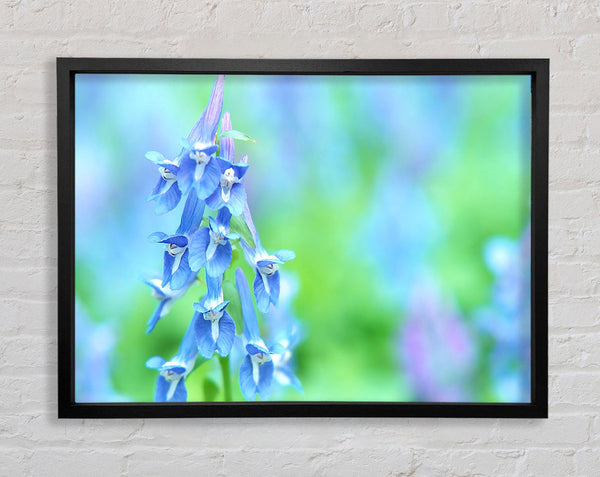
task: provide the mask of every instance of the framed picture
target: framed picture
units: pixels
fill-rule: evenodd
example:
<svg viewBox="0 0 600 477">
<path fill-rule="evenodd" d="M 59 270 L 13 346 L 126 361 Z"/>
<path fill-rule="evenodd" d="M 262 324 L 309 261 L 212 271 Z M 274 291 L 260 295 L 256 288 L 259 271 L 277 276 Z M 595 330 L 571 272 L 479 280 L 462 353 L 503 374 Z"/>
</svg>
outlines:
<svg viewBox="0 0 600 477">
<path fill-rule="evenodd" d="M 59 417 L 232 417 L 245 416 L 402 417 L 547 417 L 547 234 L 549 61 L 542 59 L 422 60 L 270 60 L 58 58 L 57 63 L 58 118 L 59 294 L 58 306 Z"/>
</svg>

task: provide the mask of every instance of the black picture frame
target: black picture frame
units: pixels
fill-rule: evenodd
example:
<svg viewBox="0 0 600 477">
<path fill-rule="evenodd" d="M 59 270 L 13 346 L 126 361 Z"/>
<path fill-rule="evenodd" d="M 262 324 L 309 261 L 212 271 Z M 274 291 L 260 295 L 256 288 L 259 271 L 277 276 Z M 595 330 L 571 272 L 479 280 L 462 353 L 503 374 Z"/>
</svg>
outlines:
<svg viewBox="0 0 600 477">
<path fill-rule="evenodd" d="M 549 63 L 549 59 L 430 59 L 384 60 L 266 60 L 244 59 L 151 59 L 129 58 L 57 58 L 58 218 L 58 418 L 140 418 L 193 417 L 417 417 L 548 418 L 548 321 L 547 317 L 548 187 Z M 208 74 L 397 75 L 532 75 L 531 185 L 531 403 L 417 403 L 395 402 L 280 402 L 132 403 L 75 403 L 75 396 L 75 166 L 74 130 L 75 77 L 78 73 Z"/>
</svg>

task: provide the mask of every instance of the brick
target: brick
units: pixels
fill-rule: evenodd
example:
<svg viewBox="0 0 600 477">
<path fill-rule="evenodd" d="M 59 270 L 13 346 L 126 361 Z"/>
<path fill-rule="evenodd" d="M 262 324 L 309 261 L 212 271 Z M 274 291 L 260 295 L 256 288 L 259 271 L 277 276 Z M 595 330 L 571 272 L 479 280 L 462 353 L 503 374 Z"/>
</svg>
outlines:
<svg viewBox="0 0 600 477">
<path fill-rule="evenodd" d="M 585 297 L 581 299 L 562 299 L 549 304 L 548 315 L 549 313 L 549 325 L 551 328 L 558 327 L 563 327 L 571 329 L 579 327 L 585 327 L 596 326 L 600 324 L 600 306 L 596 299 Z"/>
<path fill-rule="evenodd" d="M 567 334 L 563 334 L 556 336 L 551 336 L 549 346 L 549 362 L 550 366 L 565 367 L 569 367 L 569 369 L 600 370 L 600 347 L 596 346 L 600 339 L 600 334 L 594 333 L 574 334 L 572 331 Z"/>
<path fill-rule="evenodd" d="M 432 2 L 426 3 L 420 3 L 411 5 L 410 10 L 415 19 L 411 26 L 417 31 L 438 30 L 445 30 L 451 27 L 450 13 L 454 13 L 454 8 L 444 2 Z"/>
<path fill-rule="evenodd" d="M 591 218 L 598 214 L 600 199 L 597 195 L 597 191 L 591 185 L 578 190 L 566 191 L 562 191 L 550 194 L 549 201 L 549 217 L 554 218 L 565 218 L 569 219 L 580 218 Z"/>
<path fill-rule="evenodd" d="M 4 476 L 10 476 L 31 475 L 31 469 L 30 462 L 33 451 L 16 448 L 0 448 L 0 473 Z"/>
<path fill-rule="evenodd" d="M 577 451 L 574 456 L 575 468 L 575 475 L 589 475 L 591 476 L 596 474 L 600 468 L 600 448 L 585 448 Z"/>
<path fill-rule="evenodd" d="M 583 114 L 557 114 L 559 113 L 553 115 L 550 123 L 549 132 L 550 140 L 563 143 L 574 142 L 583 142 L 587 135 L 586 129 L 587 127 L 587 116 Z"/>
<path fill-rule="evenodd" d="M 576 71 L 571 70 L 565 71 L 559 71 L 551 74 L 551 85 L 552 97 L 551 101 L 553 105 L 566 105 L 591 106 L 595 108 L 600 104 L 600 71 Z M 573 87 L 577 84 L 580 87 Z"/>
<path fill-rule="evenodd" d="M 44 449 L 36 450 L 31 458 L 31 470 L 33 475 L 42 475 L 50 477 L 65 477 L 85 475 L 91 477 L 103 477 L 107 475 L 120 475 L 124 462 L 124 458 L 119 451 L 109 452 L 91 449 L 74 451 L 68 447 L 60 447 L 55 449 Z"/>
<path fill-rule="evenodd" d="M 580 263 L 550 262 L 548 267 L 549 293 L 555 293 L 561 296 L 569 296 L 582 298 L 588 296 L 596 296 L 600 291 L 600 277 L 599 272 L 600 268 L 600 264 L 586 261 Z"/>
<path fill-rule="evenodd" d="M 590 144 L 596 145 L 600 144 L 600 114 L 588 114 L 587 117 L 587 128 L 586 135 L 589 140 Z M 595 176 L 600 181 L 600 174 Z"/>
<path fill-rule="evenodd" d="M 416 452 L 415 463 L 415 475 L 420 476 L 433 475 L 438 476 L 455 475 L 466 476 L 477 475 L 512 476 L 517 475 L 517 469 L 526 452 L 522 449 L 508 450 L 496 450 L 492 449 L 480 450 L 459 450 L 453 449 L 445 451 L 435 451 L 424 449 Z"/>
<path fill-rule="evenodd" d="M 598 150 L 584 144 L 580 146 L 572 146 L 568 147 L 564 146 L 552 148 L 549 162 L 550 166 L 551 184 L 563 185 L 564 183 L 571 184 L 575 187 L 580 188 L 585 184 L 594 181 L 598 181 L 600 177 L 600 162 L 595 160 L 599 154 Z"/>
<path fill-rule="evenodd" d="M 522 421 L 501 420 L 494 432 L 492 443 L 496 446 L 511 449 L 550 445 L 567 447 L 584 443 L 589 439 L 589 430 L 590 416 L 562 416 L 552 415 L 550 421 L 536 421 L 532 420 Z M 555 390 L 550 386 L 551 399 L 556 399 Z M 559 428 L 561 432 L 553 432 Z"/>
<path fill-rule="evenodd" d="M 373 33 L 378 33 L 396 31 L 403 27 L 404 17 L 404 12 L 398 4 L 387 4 L 366 4 L 359 7 L 357 13 L 357 23 L 361 29 Z"/>
<path fill-rule="evenodd" d="M 560 403 L 573 404 L 590 408 L 596 408 L 600 407 L 600 395 L 597 393 L 600 385 L 600 373 L 576 373 L 572 370 L 567 374 L 550 375 L 549 391 L 553 401 Z"/>
<path fill-rule="evenodd" d="M 590 35 L 582 35 L 574 39 L 573 44 L 573 57 L 580 62 L 581 66 L 585 67 L 594 65 L 598 58 L 597 53 L 600 46 L 600 35 L 596 34 Z"/>
<path fill-rule="evenodd" d="M 138 449 L 130 454 L 127 458 L 127 475 L 143 477 L 150 475 L 171 475 L 174 469 L 177 468 L 177 475 L 184 477 L 188 476 L 192 477 L 200 475 L 227 475 L 218 472 L 222 469 L 223 463 L 223 452 L 212 451 L 208 451 L 201 449 L 188 449 L 184 450 L 173 448 L 163 448 Z M 238 470 L 242 467 L 238 466 Z"/>
<path fill-rule="evenodd" d="M 14 29 L 35 32 L 45 32 L 59 29 L 60 26 L 67 10 L 64 2 L 48 0 L 42 0 L 34 2 L 16 2 L 13 7 L 13 15 Z"/>
</svg>

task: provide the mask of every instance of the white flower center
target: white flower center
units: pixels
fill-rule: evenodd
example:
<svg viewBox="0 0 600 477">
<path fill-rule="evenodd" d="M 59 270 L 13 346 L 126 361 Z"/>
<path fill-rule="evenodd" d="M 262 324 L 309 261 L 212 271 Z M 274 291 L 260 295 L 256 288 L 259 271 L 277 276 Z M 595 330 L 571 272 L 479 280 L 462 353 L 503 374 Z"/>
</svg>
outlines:
<svg viewBox="0 0 600 477">
<path fill-rule="evenodd" d="M 219 322 L 224 313 L 223 311 L 216 311 L 212 310 L 204 313 L 203 318 L 206 320 L 211 322 L 211 333 L 212 337 L 215 342 L 218 340 L 219 334 Z"/>
<path fill-rule="evenodd" d="M 261 352 L 254 355 L 253 356 L 254 360 L 260 365 L 271 360 L 270 355 Z"/>
<path fill-rule="evenodd" d="M 166 250 L 170 255 L 174 257 L 184 252 L 186 247 L 180 247 L 173 243 L 169 243 L 171 244 L 166 244 Z"/>
<path fill-rule="evenodd" d="M 259 367 L 266 362 L 271 361 L 271 356 L 266 353 L 260 352 L 251 356 L 252 367 L 253 375 L 253 380 L 257 385 L 259 381 Z"/>
<path fill-rule="evenodd" d="M 211 259 L 215 253 L 218 246 L 221 245 L 226 245 L 227 241 L 222 230 L 217 231 L 219 232 L 214 232 L 211 230 L 209 230 L 210 241 L 206 253 L 206 258 Z"/>
<path fill-rule="evenodd" d="M 211 322 L 218 321 L 223 315 L 223 311 L 217 311 L 211 310 L 205 313 L 204 314 L 204 319 Z"/>
<path fill-rule="evenodd" d="M 206 164 L 208 161 L 210 157 L 205 153 L 201 151 L 194 151 L 189 154 L 189 155 L 191 159 L 195 160 L 198 165 Z"/>
<path fill-rule="evenodd" d="M 269 277 L 267 276 L 271 276 L 274 274 L 278 271 L 278 265 L 274 263 L 271 263 L 267 265 L 259 268 L 259 272 L 263 275 Z"/>
<path fill-rule="evenodd" d="M 172 370 L 168 370 L 164 372 L 164 376 L 165 378 L 168 382 L 177 381 L 179 380 L 181 376 L 177 373 Z"/>
<path fill-rule="evenodd" d="M 220 181 L 222 198 L 224 202 L 228 202 L 230 198 L 231 189 L 235 183 L 239 183 L 241 181 L 235 177 L 235 172 L 233 168 L 228 168 L 222 175 Z"/>
<path fill-rule="evenodd" d="M 159 167 L 159 171 L 161 175 L 164 180 L 169 181 L 176 180 L 176 175 L 168 169 L 164 167 Z"/>
</svg>

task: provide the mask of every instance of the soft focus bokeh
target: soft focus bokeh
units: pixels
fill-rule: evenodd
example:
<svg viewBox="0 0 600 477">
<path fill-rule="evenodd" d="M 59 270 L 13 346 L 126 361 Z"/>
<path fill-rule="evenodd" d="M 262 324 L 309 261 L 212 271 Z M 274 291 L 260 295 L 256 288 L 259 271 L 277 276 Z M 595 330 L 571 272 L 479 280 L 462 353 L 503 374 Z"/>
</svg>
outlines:
<svg viewBox="0 0 600 477">
<path fill-rule="evenodd" d="M 266 250 L 293 249 L 298 257 L 282 268 L 282 307 L 259 320 L 266 336 L 274 336 L 290 316 L 299 323 L 293 366 L 302 386 L 275 389 L 273 399 L 324 401 L 421 401 L 528 402 L 530 398 L 529 226 L 530 208 L 530 76 L 338 76 L 226 76 L 223 111 L 230 111 L 234 128 L 252 136 L 258 143 L 236 142 L 236 157 L 246 151 L 251 165 L 244 181 L 256 226 Z M 149 356 L 173 356 L 192 316 L 192 305 L 204 292 L 195 284 L 148 336 L 145 325 L 156 304 L 142 278 L 162 269 L 162 248 L 146 240 L 153 231 L 173 233 L 183 204 L 169 214 L 157 216 L 146 199 L 159 176 L 156 167 L 143 156 L 152 149 L 173 159 L 206 105 L 215 77 L 211 75 L 76 75 L 76 398 L 77 402 L 152 401 L 156 372 L 143 366 Z M 203 401 L 213 394 L 208 383 L 219 385 L 220 373 L 215 358 L 195 370 L 186 380 L 190 401 Z M 243 400 L 235 380 L 234 399 Z"/>
</svg>

